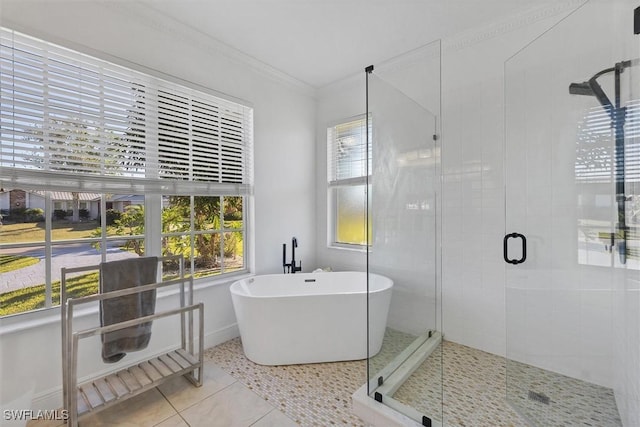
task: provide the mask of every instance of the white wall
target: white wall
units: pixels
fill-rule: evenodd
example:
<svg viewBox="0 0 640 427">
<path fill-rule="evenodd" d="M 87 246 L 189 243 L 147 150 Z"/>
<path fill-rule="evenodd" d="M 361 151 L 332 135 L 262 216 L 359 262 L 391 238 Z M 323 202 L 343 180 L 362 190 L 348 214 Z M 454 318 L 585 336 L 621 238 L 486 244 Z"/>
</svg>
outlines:
<svg viewBox="0 0 640 427">
<path fill-rule="evenodd" d="M 316 201 L 317 223 L 316 233 L 317 247 L 317 264 L 322 267 L 330 267 L 336 271 L 347 270 L 366 271 L 366 252 L 344 249 L 328 248 L 328 229 L 327 214 L 328 210 L 327 187 L 327 128 L 336 124 L 345 119 L 365 114 L 366 108 L 364 95 L 365 81 L 364 66 L 362 72 L 323 88 L 319 90 L 317 99 L 316 134 L 316 146 L 315 150 L 316 164 Z"/>
<path fill-rule="evenodd" d="M 315 186 L 315 92 L 310 88 L 196 33 L 179 26 L 169 18 L 153 15 L 152 11 L 145 10 L 146 16 L 139 14 L 141 10 L 129 2 L 13 1 L 2 0 L 1 6 L 1 24 L 5 26 L 110 60 L 122 60 L 166 74 L 251 103 L 254 109 L 254 135 L 255 191 L 251 211 L 253 229 L 255 233 L 250 261 L 256 274 L 281 272 L 281 244 L 290 242 L 292 236 L 298 237 L 297 259 L 303 262 L 304 272 L 315 268 L 316 241 Z M 0 375 L 3 383 L 36 380 L 36 408 L 53 408 L 60 405 L 61 374 L 60 369 L 60 327 L 56 315 L 39 314 L 0 320 Z M 238 335 L 227 283 L 198 288 L 196 299 L 205 302 L 207 345 L 212 345 Z M 87 357 L 80 361 L 87 366 L 85 374 L 101 370 L 99 362 Z M 40 319 L 38 325 L 25 323 L 25 319 Z M 165 343 L 159 343 L 150 350 L 162 349 Z"/>
</svg>

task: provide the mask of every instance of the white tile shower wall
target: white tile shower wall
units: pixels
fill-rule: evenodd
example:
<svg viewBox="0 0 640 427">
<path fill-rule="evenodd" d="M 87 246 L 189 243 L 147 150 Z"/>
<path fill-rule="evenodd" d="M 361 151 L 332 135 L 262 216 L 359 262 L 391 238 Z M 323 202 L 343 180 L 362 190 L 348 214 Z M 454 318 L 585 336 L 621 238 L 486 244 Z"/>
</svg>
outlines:
<svg viewBox="0 0 640 427">
<path fill-rule="evenodd" d="M 628 268 L 624 272 L 616 271 L 616 283 L 612 304 L 613 308 L 613 346 L 616 350 L 614 354 L 613 363 L 614 390 L 617 404 L 624 426 L 640 426 L 640 271 Z M 627 37 L 628 43 L 620 43 L 615 46 L 619 51 L 615 53 L 617 57 L 627 59 L 640 57 L 640 36 L 631 34 L 627 29 L 631 28 L 633 19 L 629 11 L 638 6 L 631 0 L 625 0 L 616 3 L 620 13 L 619 25 L 612 27 L 618 31 L 621 38 Z M 625 70 L 626 77 L 623 81 L 623 90 L 631 91 L 631 99 L 640 99 L 640 69 L 635 67 Z M 626 190 L 628 194 L 640 195 L 639 183 L 627 183 Z"/>
<path fill-rule="evenodd" d="M 373 133 L 372 153 L 373 159 L 372 209 L 373 243 L 369 258 L 371 270 L 391 277 L 394 281 L 393 304 L 390 309 L 390 327 L 408 333 L 419 334 L 436 327 L 436 288 L 435 283 L 436 261 L 435 255 L 436 241 L 435 193 L 439 185 L 438 160 L 432 135 L 436 133 L 434 116 L 391 82 L 396 73 L 382 69 L 385 80 L 376 72 L 370 77 L 369 94 Z M 403 59 L 398 69 L 403 70 L 402 76 L 407 79 L 407 71 L 401 65 L 407 63 Z M 435 86 L 439 87 L 437 75 L 433 78 Z M 418 153 L 428 152 L 430 157 L 422 157 Z M 439 54 L 432 59 L 439 65 Z M 422 90 L 415 90 L 418 96 Z"/>
<path fill-rule="evenodd" d="M 615 370 L 615 385 L 614 389 L 618 408 L 625 426 L 635 426 L 640 425 L 640 288 L 640 283 L 636 277 L 626 277 L 625 289 L 617 289 L 614 302 L 615 310 L 615 344 L 621 350 L 615 352 L 614 362 Z"/>
<path fill-rule="evenodd" d="M 534 57 L 529 65 L 529 73 L 547 74 L 554 87 L 521 87 L 531 108 L 511 122 L 509 126 L 518 126 L 519 119 L 523 130 L 522 147 L 510 147 L 508 163 L 504 164 L 504 61 L 552 25 L 560 17 L 554 17 L 496 36 L 462 50 L 448 51 L 446 40 L 443 49 L 443 307 L 443 329 L 448 339 L 498 354 L 506 354 L 505 327 L 509 338 L 509 356 L 549 369 L 611 387 L 611 365 L 606 359 L 611 356 L 611 289 L 602 288 L 606 274 L 565 267 L 575 265 L 577 249 L 574 176 L 575 149 L 570 143 L 560 147 L 550 141 L 568 140 L 576 128 L 549 121 L 547 126 L 524 127 L 525 122 L 544 123 L 549 113 L 544 107 L 550 102 L 558 108 L 571 109 L 565 87 L 574 75 L 558 77 L 558 73 L 575 73 L 575 70 L 559 70 L 546 64 L 537 64 Z M 511 272 L 510 293 L 505 295 L 505 266 L 502 260 L 502 239 L 504 233 L 526 228 L 535 231 L 529 240 L 527 264 Z M 510 223 L 505 231 L 504 170 L 511 180 L 508 184 Z M 546 46 L 554 52 L 545 56 L 562 57 L 562 49 Z M 505 297 L 507 302 L 509 325 L 505 325 Z M 590 330 L 598 333 L 597 345 L 590 337 Z M 526 145 L 526 139 L 547 142 Z M 562 329 L 557 328 L 559 319 L 567 321 Z"/>
<path fill-rule="evenodd" d="M 140 6 L 133 2 L 91 2 L 59 1 L 35 1 L 3 1 L 0 23 L 63 44 L 69 43 L 71 47 L 122 59 L 250 102 L 254 105 L 255 177 L 254 207 L 255 211 L 255 251 L 251 254 L 257 273 L 275 273 L 281 271 L 281 244 L 296 235 L 300 244 L 299 251 L 305 270 L 315 267 L 316 232 L 315 205 L 315 178 L 312 172 L 315 168 L 315 102 L 312 89 L 278 77 L 275 73 L 216 48 L 217 44 L 166 17 L 154 16 L 151 9 L 138 16 Z M 24 379 L 37 378 L 35 410 L 57 408 L 61 402 L 60 343 L 59 321 L 56 313 L 51 322 L 15 333 L 0 335 L 0 376 L 4 380 L 16 376 Z M 212 345 L 238 335 L 227 284 L 198 290 L 195 297 L 205 303 L 205 333 L 208 344 Z M 82 360 L 88 371 L 102 369 L 98 360 Z M 8 320 L 3 318 L 0 322 L 0 332 Z"/>
</svg>

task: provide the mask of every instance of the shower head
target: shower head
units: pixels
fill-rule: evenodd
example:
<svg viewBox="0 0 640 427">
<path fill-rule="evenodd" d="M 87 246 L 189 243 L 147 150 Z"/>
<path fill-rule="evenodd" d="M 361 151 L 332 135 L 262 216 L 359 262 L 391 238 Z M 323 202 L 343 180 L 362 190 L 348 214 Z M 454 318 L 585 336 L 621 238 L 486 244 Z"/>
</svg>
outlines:
<svg viewBox="0 0 640 427">
<path fill-rule="evenodd" d="M 582 83 L 571 83 L 569 86 L 569 92 L 571 95 L 575 95 L 594 96 L 600 103 L 604 108 L 611 108 L 612 104 L 596 79 L 598 77 L 606 72 L 610 70 L 606 70 L 597 74 L 589 80 Z"/>
<path fill-rule="evenodd" d="M 585 82 L 581 83 L 571 83 L 569 87 L 569 93 L 573 95 L 580 95 L 593 96 L 595 95 L 593 91 L 589 82 Z"/>
</svg>

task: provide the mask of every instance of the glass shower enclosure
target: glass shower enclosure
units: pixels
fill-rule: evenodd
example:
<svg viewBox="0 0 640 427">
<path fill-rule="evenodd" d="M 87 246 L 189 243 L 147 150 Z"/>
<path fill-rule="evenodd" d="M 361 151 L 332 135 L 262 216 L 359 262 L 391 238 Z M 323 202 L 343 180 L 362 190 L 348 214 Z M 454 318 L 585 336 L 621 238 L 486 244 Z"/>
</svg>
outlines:
<svg viewBox="0 0 640 427">
<path fill-rule="evenodd" d="M 370 122 L 371 166 L 368 199 L 368 213 L 370 228 L 367 256 L 367 273 L 387 276 L 394 281 L 393 291 L 382 349 L 368 358 L 368 396 L 425 425 L 440 425 L 442 421 L 442 366 L 441 351 L 438 222 L 440 171 L 439 116 L 440 106 L 440 42 L 437 41 L 387 62 L 366 69 L 367 95 L 367 111 Z M 369 324 L 376 323 L 384 313 L 368 310 Z M 376 298 L 375 292 L 371 292 L 368 299 Z"/>
<path fill-rule="evenodd" d="M 637 394 L 639 383 L 639 331 L 640 227 L 640 35 L 635 35 L 633 21 L 637 2 L 622 0 L 610 1 L 590 0 L 505 62 L 506 181 L 506 225 L 503 254 L 506 262 L 507 400 L 532 426 L 577 425 L 640 425 Z"/>
</svg>

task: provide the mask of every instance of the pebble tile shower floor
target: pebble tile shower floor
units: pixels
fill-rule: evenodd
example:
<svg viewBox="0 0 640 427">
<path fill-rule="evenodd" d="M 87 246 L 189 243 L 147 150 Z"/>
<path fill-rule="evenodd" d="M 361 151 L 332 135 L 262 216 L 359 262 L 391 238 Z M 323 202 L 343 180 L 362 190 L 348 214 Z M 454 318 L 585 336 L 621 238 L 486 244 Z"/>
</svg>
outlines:
<svg viewBox="0 0 640 427">
<path fill-rule="evenodd" d="M 505 379 L 506 363 L 504 358 L 445 340 L 395 394 L 394 398 L 425 413 L 434 414 L 444 398 L 443 414 L 446 427 L 527 427 L 527 423 L 505 400 Z M 264 366 L 255 364 L 244 357 L 241 340 L 237 338 L 207 350 L 205 357 L 234 377 L 297 423 L 303 426 L 322 426 L 341 425 L 364 426 L 363 422 L 351 412 L 351 396 L 366 380 L 366 361 L 339 362 L 284 366 Z M 542 403 L 524 397 L 512 390 L 514 399 L 525 408 L 523 414 L 545 426 L 621 426 L 611 390 L 510 361 L 510 372 L 518 372 L 518 380 L 528 388 L 544 377 L 547 384 L 563 384 L 560 388 L 562 395 L 554 396 L 554 413 Z M 376 366 L 384 364 L 409 342 L 407 335 L 387 329 L 384 348 L 376 361 Z M 581 399 L 584 412 L 576 411 L 575 401 L 567 400 L 572 407 L 563 407 L 562 403 L 567 395 L 574 395 Z M 440 391 L 440 365 L 444 368 L 443 394 Z M 434 416 L 438 421 L 442 420 L 442 416 Z M 590 410 L 595 405 L 596 411 Z"/>
</svg>

